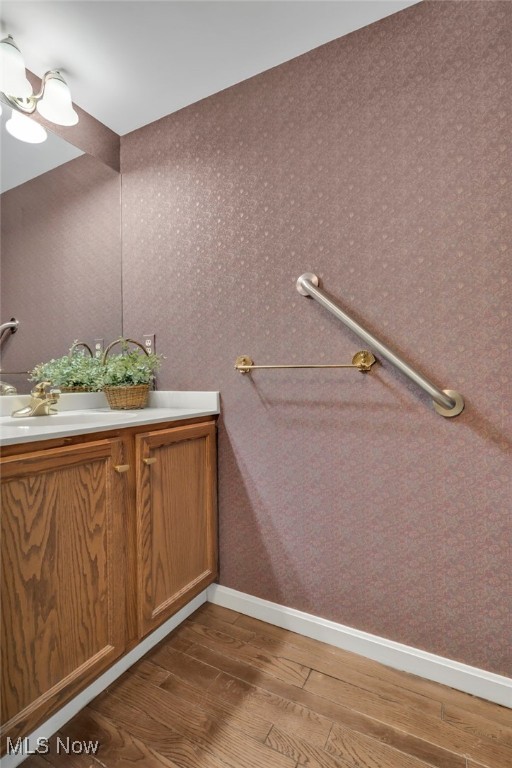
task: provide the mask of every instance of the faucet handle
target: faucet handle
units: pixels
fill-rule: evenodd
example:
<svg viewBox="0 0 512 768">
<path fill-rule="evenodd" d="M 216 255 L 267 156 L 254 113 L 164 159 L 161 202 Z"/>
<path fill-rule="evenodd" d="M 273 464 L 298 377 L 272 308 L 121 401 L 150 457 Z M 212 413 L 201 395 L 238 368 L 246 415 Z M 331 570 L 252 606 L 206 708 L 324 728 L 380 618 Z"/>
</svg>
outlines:
<svg viewBox="0 0 512 768">
<path fill-rule="evenodd" d="M 35 386 L 31 391 L 31 395 L 36 398 L 45 399 L 46 397 L 46 387 L 51 386 L 51 382 L 45 381 L 36 384 Z"/>
</svg>

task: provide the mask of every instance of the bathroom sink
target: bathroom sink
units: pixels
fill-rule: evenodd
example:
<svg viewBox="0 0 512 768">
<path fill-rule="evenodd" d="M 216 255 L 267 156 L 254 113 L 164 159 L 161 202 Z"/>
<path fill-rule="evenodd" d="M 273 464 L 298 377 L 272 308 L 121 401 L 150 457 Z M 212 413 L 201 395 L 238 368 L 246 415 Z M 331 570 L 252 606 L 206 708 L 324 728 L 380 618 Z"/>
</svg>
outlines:
<svg viewBox="0 0 512 768">
<path fill-rule="evenodd" d="M 0 447 L 46 441 L 68 437 L 74 438 L 79 435 L 92 435 L 132 428 L 147 425 L 163 425 L 169 422 L 218 414 L 218 392 L 209 399 L 201 393 L 176 392 L 170 393 L 152 392 L 150 397 L 153 401 L 146 408 L 129 410 L 112 410 L 104 404 L 104 396 L 100 393 L 64 394 L 58 405 L 60 410 L 48 416 L 24 416 L 14 419 L 10 414 L 15 410 L 26 406 L 29 400 L 28 396 L 6 396 L 0 400 Z M 67 410 L 65 406 L 73 404 L 72 409 Z"/>
<path fill-rule="evenodd" d="M 0 426 L 12 428 L 13 427 L 61 427 L 65 426 L 112 423 L 118 420 L 124 420 L 136 418 L 136 412 L 132 413 L 128 413 L 125 411 L 104 411 L 91 409 L 91 410 L 80 412 L 60 412 L 47 416 L 37 416 L 16 418 L 12 417 L 7 417 L 0 419 Z"/>
</svg>

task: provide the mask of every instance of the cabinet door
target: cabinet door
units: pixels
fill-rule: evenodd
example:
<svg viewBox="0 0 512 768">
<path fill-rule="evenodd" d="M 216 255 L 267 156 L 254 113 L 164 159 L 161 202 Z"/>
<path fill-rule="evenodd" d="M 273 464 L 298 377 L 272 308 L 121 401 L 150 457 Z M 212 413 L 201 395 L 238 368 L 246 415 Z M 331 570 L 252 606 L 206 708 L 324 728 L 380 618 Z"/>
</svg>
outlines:
<svg viewBox="0 0 512 768">
<path fill-rule="evenodd" d="M 2 739 L 24 735 L 75 694 L 115 660 L 124 649 L 123 539 L 123 501 L 125 476 L 114 469 L 123 462 L 122 442 L 117 440 L 102 440 L 76 446 L 39 451 L 2 459 L 1 501 L 2 505 L 1 528 L 1 661 Z"/>
<path fill-rule="evenodd" d="M 216 578 L 217 566 L 216 467 L 215 422 L 208 422 L 143 434 L 136 437 L 137 499 L 137 540 L 139 631 L 141 637 L 159 625 Z"/>
</svg>

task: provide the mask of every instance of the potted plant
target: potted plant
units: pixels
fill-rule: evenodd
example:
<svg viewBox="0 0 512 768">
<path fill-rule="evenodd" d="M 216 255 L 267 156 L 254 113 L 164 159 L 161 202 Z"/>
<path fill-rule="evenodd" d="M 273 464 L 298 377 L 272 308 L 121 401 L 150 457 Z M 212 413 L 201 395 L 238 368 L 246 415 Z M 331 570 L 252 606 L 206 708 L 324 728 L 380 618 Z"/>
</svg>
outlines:
<svg viewBox="0 0 512 768">
<path fill-rule="evenodd" d="M 62 392 L 73 392 L 98 391 L 100 387 L 99 375 L 102 369 L 100 360 L 94 356 L 89 346 L 83 342 L 75 341 L 66 355 L 35 366 L 30 373 L 29 380 L 37 382 L 48 381 Z M 86 348 L 91 355 L 86 355 L 84 351 L 76 348 L 80 346 Z"/>
<path fill-rule="evenodd" d="M 102 360 L 102 369 L 100 377 L 101 388 L 105 393 L 111 409 L 136 409 L 145 407 L 148 399 L 150 384 L 154 381 L 155 373 L 161 365 L 164 356 L 154 353 L 150 353 L 139 343 L 131 339 L 119 338 L 111 343 L 105 350 Z M 120 354 L 109 355 L 110 350 L 117 344 L 121 345 L 122 350 Z M 133 344 L 140 348 L 139 350 L 129 350 L 129 344 Z"/>
</svg>

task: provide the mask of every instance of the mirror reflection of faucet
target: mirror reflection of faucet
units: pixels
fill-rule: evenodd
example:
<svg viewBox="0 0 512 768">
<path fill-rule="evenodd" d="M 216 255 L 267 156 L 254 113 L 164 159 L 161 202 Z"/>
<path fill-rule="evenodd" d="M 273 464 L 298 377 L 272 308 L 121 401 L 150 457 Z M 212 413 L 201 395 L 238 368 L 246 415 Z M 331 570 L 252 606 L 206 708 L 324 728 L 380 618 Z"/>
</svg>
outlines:
<svg viewBox="0 0 512 768">
<path fill-rule="evenodd" d="M 29 405 L 13 412 L 11 416 L 15 418 L 20 418 L 30 416 L 46 416 L 56 413 L 57 409 L 53 407 L 58 401 L 60 394 L 60 390 L 56 389 L 52 389 L 47 393 L 46 388 L 51 386 L 51 382 L 40 382 L 35 386 L 31 392 Z"/>
<path fill-rule="evenodd" d="M 0 396 L 9 395 L 13 395 L 17 394 L 17 392 L 16 388 L 12 385 L 5 382 L 0 381 Z"/>
</svg>

